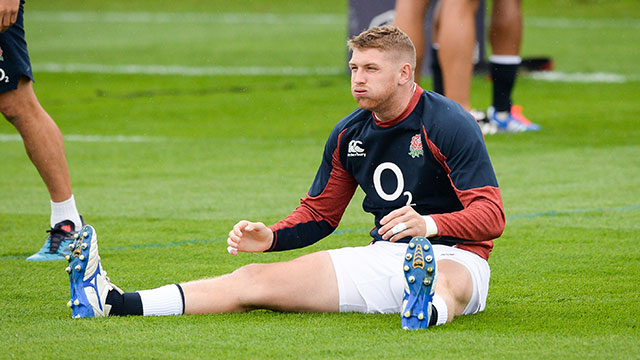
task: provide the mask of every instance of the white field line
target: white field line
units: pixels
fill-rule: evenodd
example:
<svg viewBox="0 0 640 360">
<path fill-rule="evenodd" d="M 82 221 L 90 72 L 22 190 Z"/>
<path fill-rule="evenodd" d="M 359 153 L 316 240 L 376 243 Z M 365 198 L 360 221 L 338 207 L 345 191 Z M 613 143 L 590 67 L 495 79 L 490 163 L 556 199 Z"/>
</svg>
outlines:
<svg viewBox="0 0 640 360">
<path fill-rule="evenodd" d="M 160 142 L 164 141 L 167 139 L 158 137 L 134 136 L 116 135 L 112 136 L 96 135 L 64 135 L 65 142 L 93 142 L 116 143 L 137 143 Z M 0 134 L 0 142 L 22 142 L 22 137 L 18 134 Z"/>
<path fill-rule="evenodd" d="M 575 18 L 558 18 L 536 17 L 527 17 L 525 14 L 524 19 L 525 26 L 549 28 L 574 29 L 596 29 L 609 28 L 618 29 L 623 28 L 636 29 L 640 29 L 640 20 L 636 19 L 625 19 L 605 18 L 597 19 Z"/>
<path fill-rule="evenodd" d="M 238 13 L 153 12 L 85 11 L 39 11 L 35 10 L 26 12 L 27 21 L 69 23 L 190 23 L 225 24 L 296 24 L 319 25 L 346 25 L 348 19 L 346 15 L 325 13 L 321 14 L 312 14 Z M 634 19 L 600 18 L 593 19 L 579 18 L 531 17 L 525 15 L 524 20 L 526 26 L 552 28 L 586 29 L 609 28 L 623 28 L 640 29 L 640 20 Z"/>
<path fill-rule="evenodd" d="M 111 74 L 173 75 L 190 76 L 240 75 L 284 75 L 297 76 L 320 75 L 332 75 L 341 74 L 345 72 L 344 68 L 332 67 L 292 67 L 288 66 L 280 67 L 248 66 L 244 67 L 228 66 L 211 66 L 205 67 L 173 65 L 142 65 L 134 64 L 116 65 L 94 64 L 85 64 L 71 63 L 67 64 L 55 63 L 37 63 L 32 65 L 35 72 L 63 73 L 88 73 Z"/>
<path fill-rule="evenodd" d="M 90 64 L 77 64 L 71 63 L 67 64 L 55 63 L 37 63 L 32 65 L 35 72 L 62 73 L 130 74 L 135 75 L 169 75 L 192 76 L 239 75 L 247 76 L 270 75 L 302 76 L 317 75 L 337 75 L 346 73 L 344 68 L 334 67 L 263 67 L 259 66 L 241 67 L 227 67 L 223 66 L 203 67 L 197 67 L 174 65 L 140 65 L 136 64 L 120 65 Z M 639 81 L 640 77 L 609 73 L 568 73 L 553 71 L 551 72 L 534 72 L 523 76 L 536 80 L 558 82 L 591 83 L 622 83 Z"/>
<path fill-rule="evenodd" d="M 320 25 L 345 25 L 347 20 L 345 15 L 337 14 L 285 14 L 263 13 L 219 13 L 167 12 L 120 12 L 108 11 L 104 12 L 90 11 L 32 11 L 26 13 L 29 21 L 71 23 L 94 23 L 98 22 L 105 23 L 180 23 L 231 24 L 297 24 Z"/>
<path fill-rule="evenodd" d="M 539 72 L 533 72 L 524 76 L 536 80 L 552 82 L 586 83 L 621 83 L 637 81 L 639 80 L 638 76 L 627 76 L 618 74 L 601 72 L 591 73 L 569 73 L 554 71 L 543 71 Z"/>
</svg>

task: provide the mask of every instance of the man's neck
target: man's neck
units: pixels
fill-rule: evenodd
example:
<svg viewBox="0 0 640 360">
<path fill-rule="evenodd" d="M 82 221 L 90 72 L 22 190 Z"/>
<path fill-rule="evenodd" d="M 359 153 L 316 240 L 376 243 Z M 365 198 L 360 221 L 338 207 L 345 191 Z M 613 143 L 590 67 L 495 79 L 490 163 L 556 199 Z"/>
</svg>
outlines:
<svg viewBox="0 0 640 360">
<path fill-rule="evenodd" d="M 402 114 L 408 105 L 415 92 L 417 87 L 415 82 L 411 83 L 413 84 L 402 87 L 398 91 L 397 96 L 391 99 L 392 104 L 389 104 L 388 110 L 386 109 L 382 111 L 378 112 L 374 112 L 374 116 L 381 122 L 389 121 L 395 119 Z"/>
</svg>

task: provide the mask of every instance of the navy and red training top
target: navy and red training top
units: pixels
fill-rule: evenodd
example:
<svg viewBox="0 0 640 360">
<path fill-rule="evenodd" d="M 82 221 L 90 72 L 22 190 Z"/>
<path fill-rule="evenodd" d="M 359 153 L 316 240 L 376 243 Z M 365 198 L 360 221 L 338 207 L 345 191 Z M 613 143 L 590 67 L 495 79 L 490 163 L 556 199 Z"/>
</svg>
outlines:
<svg viewBox="0 0 640 360">
<path fill-rule="evenodd" d="M 325 146 L 322 162 L 308 194 L 288 217 L 269 227 L 274 233 L 274 241 L 269 251 L 280 251 L 308 246 L 329 235 L 336 229 L 358 185 L 366 193 L 362 208 L 375 216 L 375 227 L 370 233 L 374 241 L 383 241 L 377 233 L 380 220 L 391 211 L 410 204 L 420 215 L 430 215 L 437 225 L 438 235 L 429 239 L 432 243 L 453 246 L 471 251 L 487 260 L 493 245 L 493 240 L 501 235 L 505 225 L 505 218 L 499 187 L 485 145 L 483 136 L 473 117 L 454 101 L 417 87 L 410 102 L 402 114 L 392 121 L 380 122 L 371 111 L 358 109 L 343 119 L 334 127 Z M 400 242 L 408 242 L 411 237 L 406 237 Z"/>
</svg>

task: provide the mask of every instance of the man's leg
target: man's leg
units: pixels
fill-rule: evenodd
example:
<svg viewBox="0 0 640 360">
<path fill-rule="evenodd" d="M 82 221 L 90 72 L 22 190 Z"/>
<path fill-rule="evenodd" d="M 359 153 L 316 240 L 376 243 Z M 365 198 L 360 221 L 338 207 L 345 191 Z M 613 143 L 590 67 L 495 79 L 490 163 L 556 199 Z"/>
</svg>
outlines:
<svg viewBox="0 0 640 360">
<path fill-rule="evenodd" d="M 83 226 L 82 221 L 78 213 L 72 193 L 62 134 L 56 124 L 39 103 L 34 92 L 30 78 L 22 77 L 19 82 L 17 89 L 6 92 L 0 94 L 0 111 L 8 121 L 12 123 L 21 135 L 27 153 L 46 185 L 51 197 L 51 216 L 50 221 L 51 227 L 50 234 L 42 249 L 27 259 L 32 260 L 54 260 L 62 258 L 61 252 L 71 241 L 71 233 Z"/>
<path fill-rule="evenodd" d="M 518 68 L 521 62 L 520 51 L 522 36 L 522 16 L 520 0 L 493 0 L 491 21 L 489 29 L 489 38 L 492 49 L 492 54 L 490 58 L 490 72 L 493 88 L 492 107 L 487 111 L 494 122 L 503 130 L 512 132 L 540 130 L 539 125 L 532 123 L 522 115 L 521 107 L 513 107 L 512 94 L 516 79 Z"/>
<path fill-rule="evenodd" d="M 438 272 L 438 276 L 436 286 L 436 295 L 441 297 L 447 308 L 441 308 L 437 310 L 441 312 L 446 310 L 447 316 L 446 315 L 447 322 L 451 322 L 455 316 L 461 315 L 465 309 L 471 298 L 473 293 L 473 284 L 470 272 L 464 266 L 457 262 L 449 260 L 441 260 L 437 262 Z"/>
<path fill-rule="evenodd" d="M 479 4 L 479 0 L 441 0 L 436 41 L 439 46 L 438 52 L 439 62 L 442 72 L 445 96 L 459 103 L 467 111 L 471 110 L 470 99 L 470 89 L 473 72 L 473 55 L 475 43 L 475 14 Z"/>
<path fill-rule="evenodd" d="M 53 120 L 42 107 L 36 98 L 30 79 L 22 78 L 17 89 L 0 94 L 0 110 L 7 120 L 14 125 L 22 137 L 28 155 L 40 174 L 47 187 L 53 202 L 61 202 L 70 198 L 72 194 L 69 173 L 66 160 L 62 134 Z"/>
<path fill-rule="evenodd" d="M 439 29 L 440 13 L 442 6 L 442 1 L 438 1 L 434 8 L 432 19 L 431 46 L 431 67 L 433 87 L 433 91 L 444 96 L 444 88 L 442 70 L 439 61 L 438 48 L 439 50 L 438 35 Z"/>
<path fill-rule="evenodd" d="M 270 264 L 253 264 L 242 267 L 232 273 L 215 278 L 199 280 L 180 284 L 184 297 L 184 314 L 221 313 L 243 312 L 258 309 L 268 309 L 289 312 L 336 312 L 340 310 L 338 287 L 334 267 L 329 254 L 323 251 L 306 255 L 290 261 Z M 444 323 L 452 321 L 454 317 L 463 313 L 473 295 L 473 281 L 469 270 L 458 262 L 450 260 L 441 260 L 437 262 L 438 272 L 435 293 L 442 301 L 434 303 Z M 163 290 L 158 291 L 158 300 L 162 302 Z"/>
<path fill-rule="evenodd" d="M 71 299 L 68 305 L 72 308 L 74 317 L 91 317 L 113 315 L 168 315 L 210 313 L 227 313 L 247 311 L 254 309 L 269 309 L 278 311 L 331 312 L 339 312 L 339 300 L 338 287 L 334 268 L 329 254 L 325 251 L 309 254 L 290 261 L 270 264 L 255 264 L 244 266 L 229 274 L 214 278 L 195 281 L 132 293 L 125 293 L 110 283 L 101 265 L 95 230 L 90 226 L 84 226 L 74 244 L 67 269 L 71 285 Z"/>
<path fill-rule="evenodd" d="M 405 288 L 401 311 L 402 325 L 403 329 L 422 329 L 435 325 L 440 325 L 453 320 L 454 316 L 463 314 L 473 295 L 474 284 L 472 276 L 468 269 L 460 263 L 446 258 L 437 260 L 443 256 L 443 246 L 434 247 L 425 237 L 414 237 L 410 242 L 407 248 L 403 266 Z M 467 255 L 451 248 L 445 248 L 448 254 L 445 256 L 462 256 Z"/>
<path fill-rule="evenodd" d="M 520 8 L 520 0 L 494 0 L 493 3 L 491 20 L 489 30 L 489 37 L 492 49 L 492 55 L 490 59 L 490 65 L 491 75 L 493 82 L 493 106 L 496 112 L 510 111 L 511 107 L 511 96 L 515 82 L 518 67 L 521 61 L 519 56 L 522 33 L 522 18 Z"/>
<path fill-rule="evenodd" d="M 328 252 L 323 251 L 306 255 L 290 261 L 270 264 L 253 264 L 242 267 L 230 274 L 215 278 L 196 281 L 181 284 L 185 299 L 185 314 L 241 312 L 256 309 L 269 309 L 278 311 L 297 312 L 339 312 L 339 306 L 338 287 L 334 268 Z"/>
<path fill-rule="evenodd" d="M 522 25 L 521 0 L 493 0 L 491 20 L 489 30 L 489 37 L 493 55 L 504 55 L 519 56 L 522 36 Z"/>
<path fill-rule="evenodd" d="M 422 62 L 424 57 L 424 46 L 425 42 L 424 27 L 424 20 L 429 3 L 429 0 L 397 0 L 395 4 L 395 14 L 394 25 L 399 28 L 407 34 L 414 44 L 416 51 L 416 66 L 414 70 L 416 83 L 420 82 Z"/>
</svg>

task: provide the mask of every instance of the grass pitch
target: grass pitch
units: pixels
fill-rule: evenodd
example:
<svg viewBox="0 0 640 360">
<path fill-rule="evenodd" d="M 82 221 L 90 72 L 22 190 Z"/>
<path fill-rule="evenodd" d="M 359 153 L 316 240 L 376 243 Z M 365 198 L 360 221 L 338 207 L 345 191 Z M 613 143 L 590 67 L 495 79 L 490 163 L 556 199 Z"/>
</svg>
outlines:
<svg viewBox="0 0 640 360">
<path fill-rule="evenodd" d="M 525 2 L 525 33 L 522 56 L 551 55 L 568 82 L 519 77 L 514 96 L 530 118 L 544 127 L 538 133 L 488 136 L 486 140 L 500 184 L 509 221 L 491 256 L 492 280 L 486 311 L 425 331 L 401 331 L 399 315 L 325 314 L 287 314 L 265 311 L 228 315 L 72 320 L 66 304 L 69 294 L 64 262 L 31 263 L 23 260 L 42 245 L 49 216 L 48 194 L 10 124 L 0 121 L 0 232 L 4 240 L 0 246 L 0 358 L 66 358 L 78 354 L 101 358 L 545 358 L 638 358 L 640 354 L 640 251 L 640 131 L 638 127 L 640 64 L 640 11 L 635 1 L 551 1 Z M 317 250 L 365 243 L 373 220 L 360 209 L 362 195 L 358 192 L 336 234 L 308 248 L 284 253 L 228 256 L 224 239 L 231 226 L 241 218 L 272 223 L 289 214 L 311 185 L 325 140 L 334 124 L 356 106 L 349 92 L 349 79 L 340 72 L 345 62 L 346 1 L 311 2 L 265 1 L 234 2 L 70 1 L 59 3 L 31 0 L 27 4 L 26 25 L 39 99 L 66 135 L 67 156 L 78 206 L 86 221 L 97 228 L 104 265 L 114 283 L 128 291 L 227 273 L 247 263 L 287 260 Z M 489 106 L 490 85 L 480 76 L 474 80 L 472 96 L 475 107 Z M 165 71 L 167 75 L 123 74 L 128 66 Z M 184 70 L 217 71 L 219 75 L 183 76 Z M 303 71 L 306 75 L 272 75 L 278 71 Z"/>
</svg>

